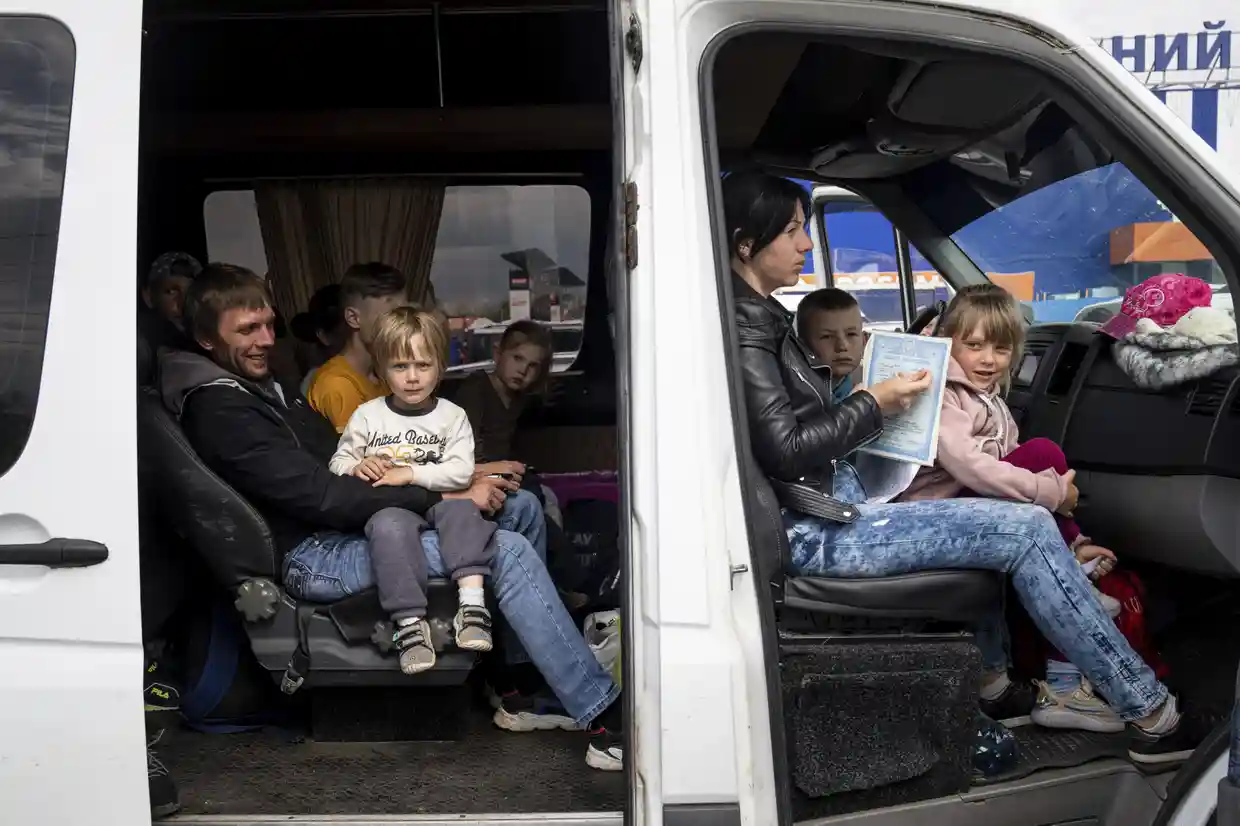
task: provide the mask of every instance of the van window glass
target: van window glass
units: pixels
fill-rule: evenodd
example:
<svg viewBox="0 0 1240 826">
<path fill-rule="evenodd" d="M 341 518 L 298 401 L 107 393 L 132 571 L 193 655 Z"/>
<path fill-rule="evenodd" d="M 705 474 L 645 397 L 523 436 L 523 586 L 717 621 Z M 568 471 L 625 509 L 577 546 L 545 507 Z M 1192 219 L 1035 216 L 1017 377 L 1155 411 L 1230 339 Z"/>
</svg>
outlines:
<svg viewBox="0 0 1240 826">
<path fill-rule="evenodd" d="M 439 306 L 449 318 L 453 343 L 450 349 L 450 373 L 485 366 L 508 321 L 524 316 L 551 325 L 555 350 L 552 369 L 556 371 L 569 367 L 580 348 L 587 290 L 590 234 L 590 199 L 587 191 L 576 185 L 527 185 L 455 186 L 447 187 L 430 276 Z"/>
<path fill-rule="evenodd" d="M 210 193 L 204 201 L 204 225 L 209 260 L 243 266 L 260 275 L 265 275 L 268 268 L 266 253 L 259 221 L 254 190 L 221 190 Z"/>
<path fill-rule="evenodd" d="M 431 270 L 431 281 L 438 307 L 448 316 L 451 334 L 450 373 L 485 367 L 491 359 L 492 348 L 510 321 L 524 316 L 550 325 L 554 343 L 553 372 L 570 367 L 581 345 L 588 276 L 590 232 L 590 198 L 585 189 L 575 185 L 527 185 L 450 186 L 446 188 Z M 204 200 L 204 224 L 209 259 L 242 265 L 262 275 L 268 270 L 254 190 L 218 190 Z"/>
<path fill-rule="evenodd" d="M 33 423 L 39 393 L 56 256 L 69 127 L 75 51 L 72 35 L 60 23 L 46 18 L 0 18 L 0 475 L 12 468 L 24 449 Z"/>
<path fill-rule="evenodd" d="M 855 295 L 862 312 L 866 329 L 897 330 L 903 328 L 895 242 L 892 224 L 870 204 L 852 202 L 823 203 L 826 240 L 835 286 Z M 910 255 L 917 301 L 915 312 L 939 300 L 951 300 L 950 287 L 917 249 L 910 243 Z"/>
<path fill-rule="evenodd" d="M 1058 137 L 1032 153 L 1015 179 L 1002 183 L 966 171 L 973 161 L 969 152 L 912 176 L 913 188 L 926 211 L 977 265 L 1033 309 L 1036 322 L 1104 321 L 1118 309 L 1126 289 L 1159 273 L 1182 273 L 1209 282 L 1215 290 L 1214 305 L 1231 312 L 1231 299 L 1224 274 L 1210 252 L 1128 168 L 1115 160 L 1075 124 L 1058 124 Z M 1053 121 L 1059 114 L 1049 110 L 1044 117 Z"/>
</svg>

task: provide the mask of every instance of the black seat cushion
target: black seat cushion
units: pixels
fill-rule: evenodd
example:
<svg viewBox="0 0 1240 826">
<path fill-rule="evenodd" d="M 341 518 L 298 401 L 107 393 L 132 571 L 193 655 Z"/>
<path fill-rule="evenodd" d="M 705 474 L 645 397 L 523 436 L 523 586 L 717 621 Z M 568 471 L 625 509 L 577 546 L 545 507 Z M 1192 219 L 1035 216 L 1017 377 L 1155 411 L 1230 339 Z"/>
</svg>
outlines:
<svg viewBox="0 0 1240 826">
<path fill-rule="evenodd" d="M 371 588 L 328 605 L 321 606 L 318 612 L 329 617 L 344 640 L 351 645 L 372 645 L 376 624 L 389 622 L 389 614 L 381 607 L 377 589 Z M 453 638 L 452 622 L 457 610 L 457 589 L 449 579 L 432 578 L 428 582 L 426 593 L 428 604 L 426 617 L 431 627 L 433 642 L 436 650 L 443 650 Z"/>
<path fill-rule="evenodd" d="M 432 640 L 438 652 L 436 667 L 414 676 L 402 674 L 395 648 L 380 645 L 384 638 L 391 635 L 390 620 L 379 604 L 376 591 L 370 589 L 329 605 L 318 605 L 310 616 L 306 635 L 310 656 L 310 669 L 305 675 L 308 686 L 457 685 L 464 681 L 477 662 L 477 653 L 456 648 L 452 641 L 451 621 L 456 605 L 456 588 L 446 580 L 431 580 L 427 591 Z M 284 673 L 297 647 L 299 636 L 298 603 L 282 591 L 273 617 L 244 624 L 255 655 L 262 667 L 278 677 Z"/>
<path fill-rule="evenodd" d="M 218 582 L 231 590 L 246 580 L 255 577 L 275 578 L 279 560 L 268 525 L 259 513 L 242 497 L 203 463 L 184 435 L 178 423 L 165 408 L 157 392 L 150 388 L 142 388 L 138 401 L 138 432 L 139 480 L 144 495 L 152 497 L 169 524 L 173 525 L 205 563 Z"/>
<path fill-rule="evenodd" d="M 837 578 L 790 576 L 785 581 L 785 605 L 791 608 L 840 616 L 910 618 L 960 622 L 971 622 L 999 608 L 1004 580 L 998 573 L 976 570 L 933 570 L 878 578 Z"/>
</svg>

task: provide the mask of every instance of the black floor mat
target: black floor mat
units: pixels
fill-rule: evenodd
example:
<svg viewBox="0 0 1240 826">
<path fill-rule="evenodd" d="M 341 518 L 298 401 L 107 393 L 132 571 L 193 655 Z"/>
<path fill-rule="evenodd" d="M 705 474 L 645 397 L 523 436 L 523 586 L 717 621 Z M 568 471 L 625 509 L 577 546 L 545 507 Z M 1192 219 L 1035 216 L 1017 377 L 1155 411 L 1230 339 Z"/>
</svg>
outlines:
<svg viewBox="0 0 1240 826">
<path fill-rule="evenodd" d="M 984 780 L 975 780 L 973 786 L 984 786 L 1016 780 L 1027 776 L 1039 770 L 1075 767 L 1098 759 L 1111 758 L 1127 759 L 1128 735 L 1124 732 L 1113 734 L 1048 729 L 1031 725 L 1012 729 L 1019 743 L 1019 762 L 1010 771 Z"/>
<path fill-rule="evenodd" d="M 1240 641 L 1233 629 L 1237 627 L 1234 619 L 1220 620 L 1215 625 L 1183 632 L 1160 641 L 1171 672 L 1166 684 L 1178 695 L 1182 705 L 1209 716 L 1224 716 L 1230 712 L 1235 698 L 1237 667 L 1240 662 Z"/>
<path fill-rule="evenodd" d="M 168 730 L 156 749 L 180 788 L 184 812 L 196 814 L 260 815 L 277 814 L 414 814 L 621 811 L 625 797 L 623 773 L 598 772 L 583 762 L 588 740 L 585 733 L 551 732 L 516 734 L 495 729 L 487 716 L 472 714 L 466 736 L 459 742 L 349 743 L 318 743 L 301 740 L 294 734 L 273 730 L 247 734 L 207 735 L 185 730 Z"/>
</svg>

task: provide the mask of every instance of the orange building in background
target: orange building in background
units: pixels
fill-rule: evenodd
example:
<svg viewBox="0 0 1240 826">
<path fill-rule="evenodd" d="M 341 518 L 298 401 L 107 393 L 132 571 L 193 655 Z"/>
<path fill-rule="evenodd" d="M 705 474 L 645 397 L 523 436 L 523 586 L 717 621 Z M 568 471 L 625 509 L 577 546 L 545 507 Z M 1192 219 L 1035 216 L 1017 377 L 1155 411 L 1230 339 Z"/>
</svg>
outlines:
<svg viewBox="0 0 1240 826">
<path fill-rule="evenodd" d="M 1110 232 L 1110 262 L 1112 266 L 1141 263 L 1181 262 L 1214 260 L 1208 250 L 1185 225 L 1179 222 L 1142 222 L 1116 228 Z"/>
</svg>

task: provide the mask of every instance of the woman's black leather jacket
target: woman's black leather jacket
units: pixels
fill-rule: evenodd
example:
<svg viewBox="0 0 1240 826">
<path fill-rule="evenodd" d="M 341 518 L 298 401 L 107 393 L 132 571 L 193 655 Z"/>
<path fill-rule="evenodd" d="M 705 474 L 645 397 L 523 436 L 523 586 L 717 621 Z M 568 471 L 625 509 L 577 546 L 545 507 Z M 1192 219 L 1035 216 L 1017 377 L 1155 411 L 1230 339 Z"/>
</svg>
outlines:
<svg viewBox="0 0 1240 826">
<path fill-rule="evenodd" d="M 839 404 L 834 404 L 830 381 L 821 377 L 810 364 L 813 357 L 793 332 L 792 315 L 773 298 L 764 298 L 735 274 L 733 281 L 741 367 L 754 458 L 770 479 L 786 483 L 803 482 L 830 496 L 832 492 L 833 463 L 880 435 L 884 421 L 875 397 L 866 392 L 854 393 Z"/>
</svg>

